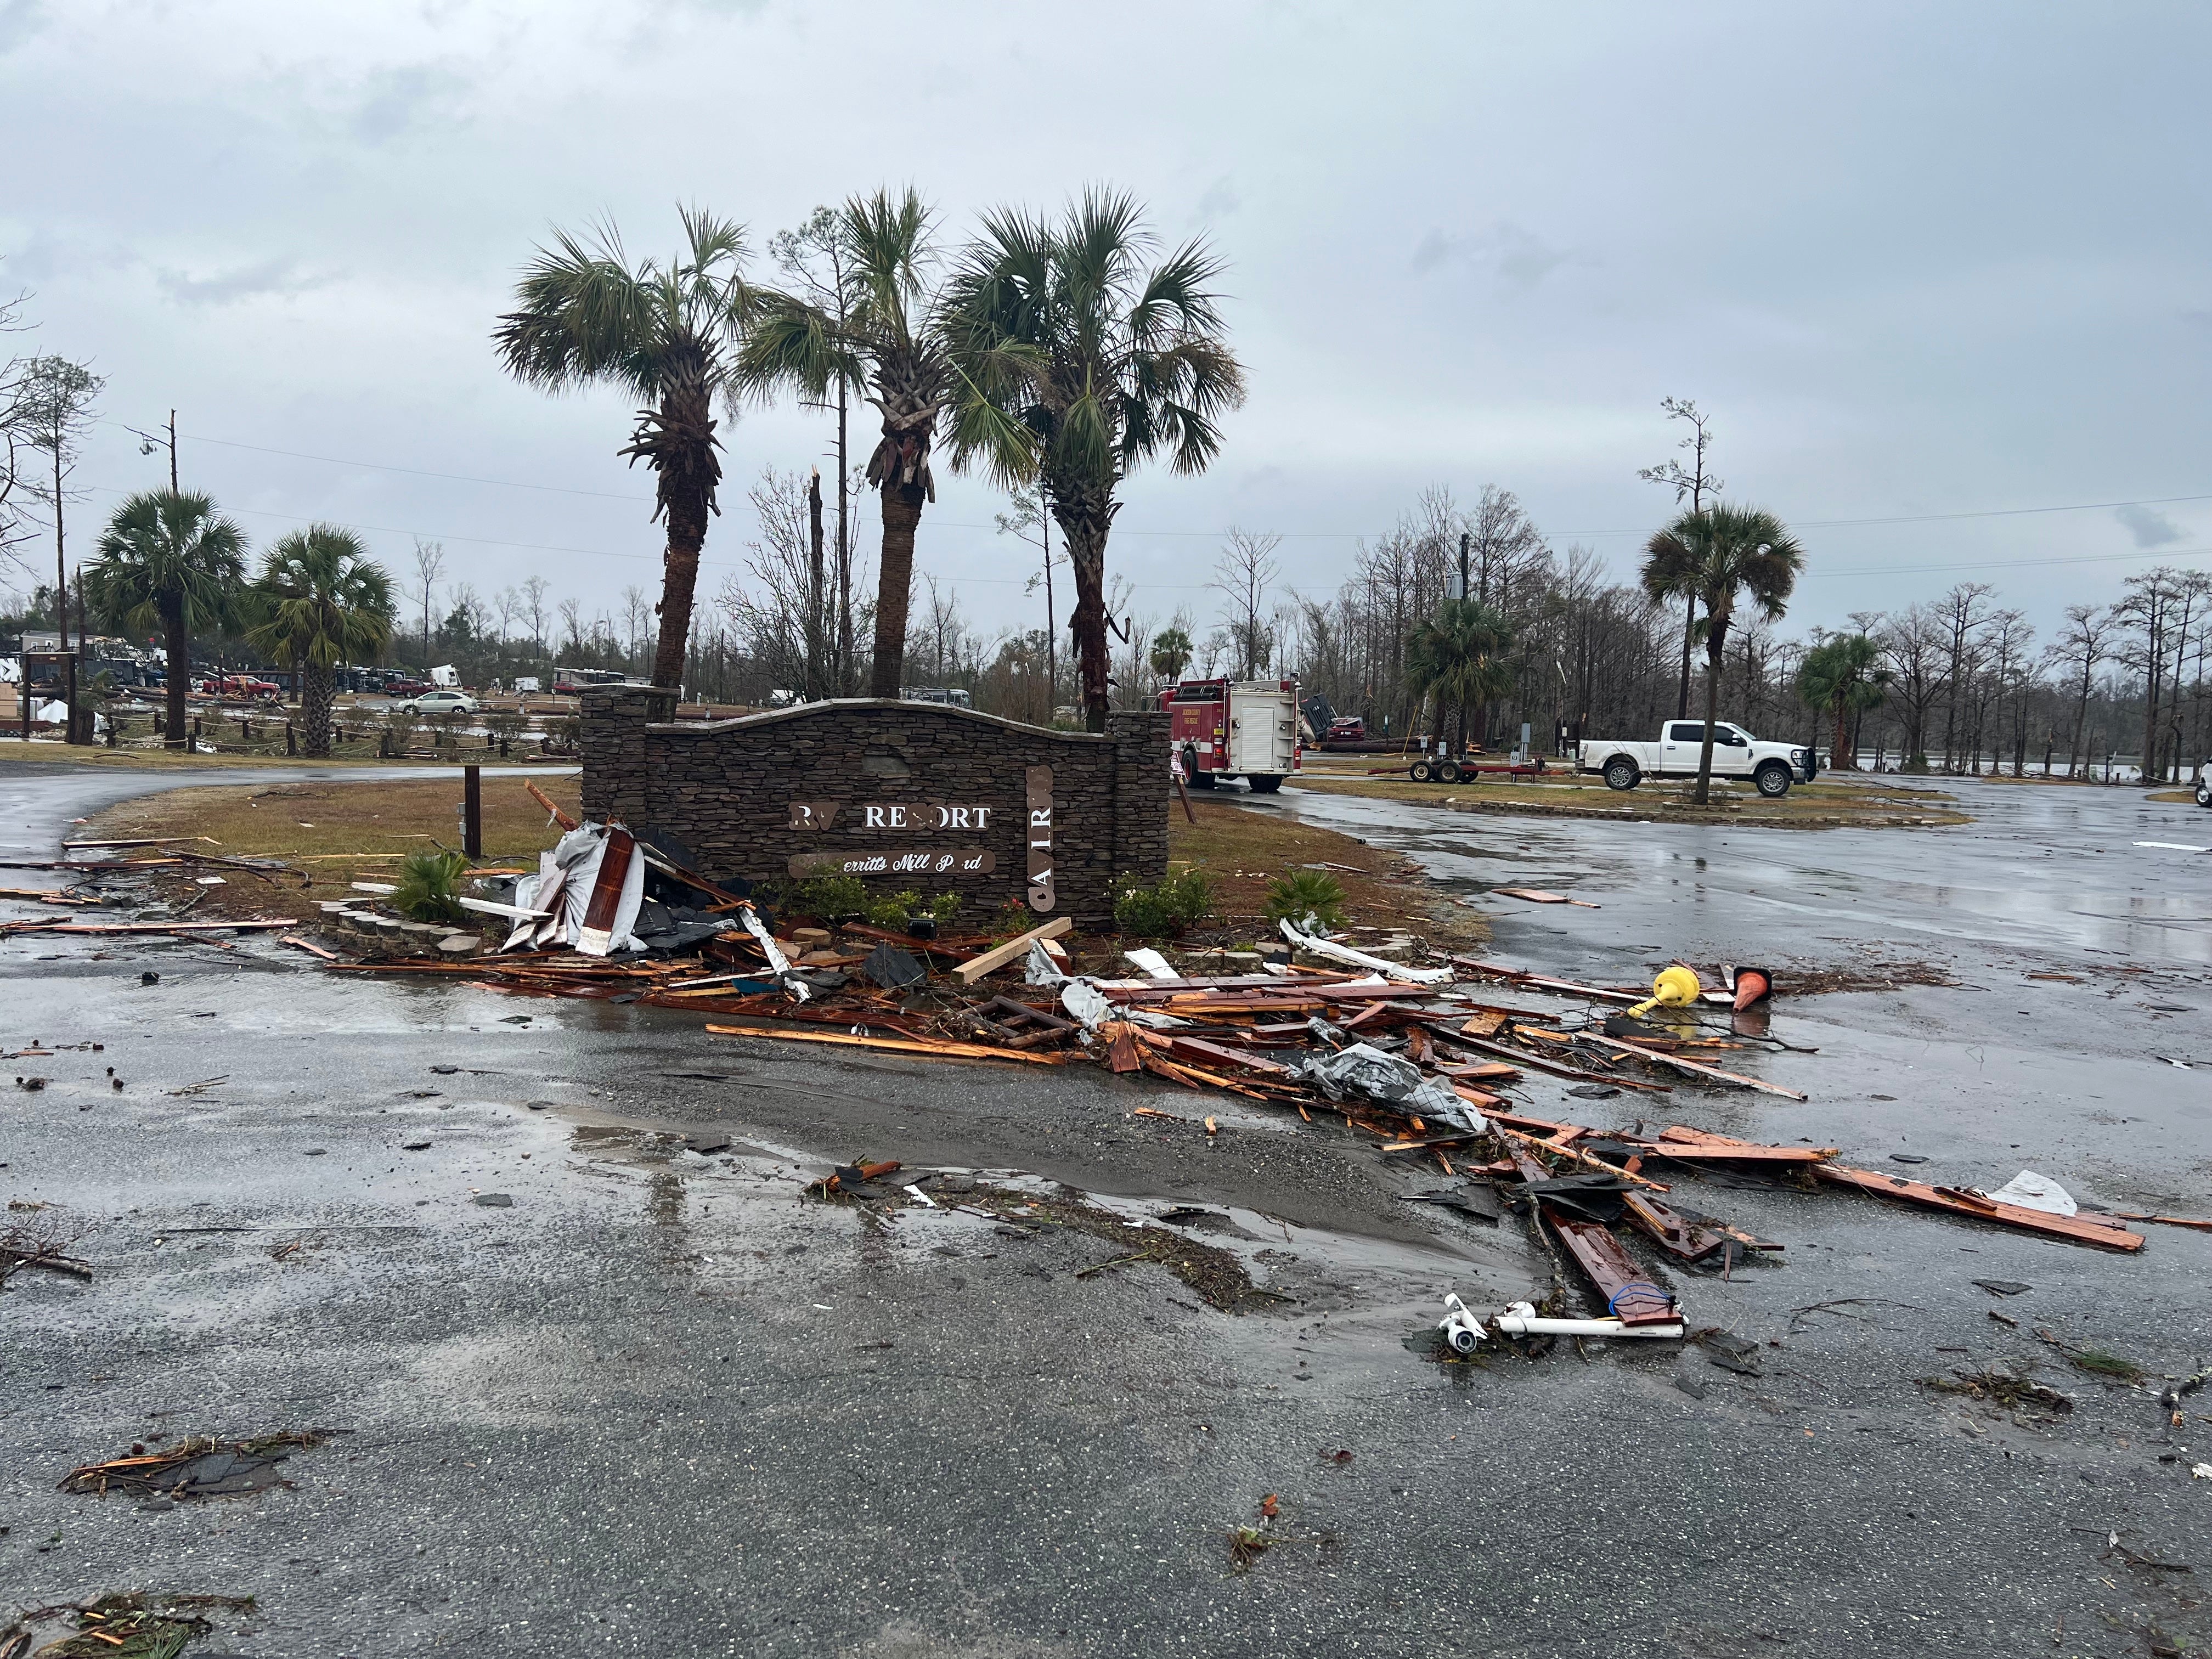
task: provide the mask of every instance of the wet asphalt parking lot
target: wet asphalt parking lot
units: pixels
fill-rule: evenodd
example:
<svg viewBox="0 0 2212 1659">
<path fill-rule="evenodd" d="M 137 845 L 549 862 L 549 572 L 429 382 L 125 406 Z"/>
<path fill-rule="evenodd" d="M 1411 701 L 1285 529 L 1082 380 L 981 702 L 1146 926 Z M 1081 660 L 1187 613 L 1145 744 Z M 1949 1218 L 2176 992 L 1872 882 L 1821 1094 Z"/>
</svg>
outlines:
<svg viewBox="0 0 2212 1659">
<path fill-rule="evenodd" d="M 1395 1196 L 1429 1184 L 1326 1125 L 1212 1103 L 1220 1135 L 1130 1115 L 1137 1103 L 1188 1114 L 1181 1091 L 1104 1074 L 793 1054 L 787 1045 L 712 1037 L 675 1012 L 326 974 L 264 940 L 234 948 L 22 935 L 0 942 L 0 1045 L 102 1043 L 6 1065 L 50 1080 L 0 1091 L 0 1188 L 9 1224 L 68 1225 L 96 1279 L 18 1274 L 0 1307 L 0 1600 L 30 1607 L 126 1589 L 257 1596 L 188 1655 L 592 1654 L 964 1656 L 1521 1653 L 1683 1656 L 2190 1653 L 2212 1639 L 2200 1581 L 2212 1575 L 2212 1389 L 2171 1426 L 2154 1393 L 2079 1372 L 2035 1328 L 2179 1377 L 2212 1360 L 2211 1236 L 2160 1226 L 2132 1259 L 1849 1195 L 1680 1179 L 1685 1200 L 1787 1245 L 1784 1264 L 1671 1279 L 1691 1317 L 1761 1343 L 1756 1376 L 1633 1345 L 1443 1369 L 1409 1348 L 1448 1285 L 1491 1307 L 1549 1276 L 1517 1223 L 1491 1229 Z M 1885 961 L 1936 963 L 1960 982 L 1784 1001 L 1775 1034 L 1819 1051 L 1742 1062 L 1811 1098 L 1678 1089 L 1662 1121 L 1844 1148 L 1844 1161 L 1990 1187 L 2029 1167 L 2098 1205 L 2212 1215 L 2212 913 L 2204 855 L 2131 843 L 2212 844 L 2212 814 L 2115 792 L 1966 784 L 1972 824 L 1945 830 L 1809 832 L 1534 820 L 1292 792 L 1262 802 L 1409 852 L 1494 920 L 1490 958 L 1604 983 L 1640 980 L 1670 957 L 1876 971 Z M 1073 1276 L 1115 1253 L 1096 1236 L 1012 1235 L 957 1208 L 880 1226 L 799 1199 L 803 1183 L 856 1154 L 1076 1185 L 1134 1219 L 1195 1204 L 1230 1217 L 1226 1242 L 1288 1303 L 1224 1315 L 1153 1267 Z M 289 1488 L 160 1510 L 55 1491 L 67 1469 L 160 1434 L 313 1426 L 344 1431 L 289 1461 Z M 50 856 L 70 818 L 169 781 L 37 767 L 0 776 L 4 856 Z M 1915 1379 L 2018 1364 L 2075 1403 L 2046 1422 L 1924 1389 Z M 1635 1111 L 1532 1078 L 1531 1110 L 1613 1124 Z M 1238 1572 L 1226 1540 L 1279 1493 L 1274 1547 Z M 1493 884 L 1570 890 L 1596 910 L 1486 897 Z"/>
</svg>

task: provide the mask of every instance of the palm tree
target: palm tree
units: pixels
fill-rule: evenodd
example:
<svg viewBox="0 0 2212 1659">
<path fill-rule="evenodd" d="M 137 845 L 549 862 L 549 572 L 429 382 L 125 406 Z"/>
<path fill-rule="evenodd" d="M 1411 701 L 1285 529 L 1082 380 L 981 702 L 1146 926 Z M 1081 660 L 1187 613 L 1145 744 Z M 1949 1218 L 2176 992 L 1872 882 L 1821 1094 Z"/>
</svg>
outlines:
<svg viewBox="0 0 2212 1659">
<path fill-rule="evenodd" d="M 1437 699 L 1437 724 L 1441 726 L 1445 708 L 1456 708 L 1458 753 L 1465 753 L 1468 711 L 1503 694 L 1511 684 L 1510 667 L 1503 659 L 1513 642 L 1514 626 L 1501 611 L 1476 599 L 1445 599 L 1437 617 L 1418 623 L 1408 633 L 1405 649 L 1408 687 L 1418 702 L 1432 695 Z"/>
<path fill-rule="evenodd" d="M 98 540 L 96 559 L 81 573 L 82 597 L 106 625 L 137 635 L 159 626 L 166 646 L 167 746 L 178 749 L 186 745 L 186 699 L 191 680 L 190 635 L 217 623 L 228 613 L 244 573 L 245 534 L 234 521 L 217 514 L 214 503 L 204 493 L 149 492 L 135 493 L 120 503 Z"/>
<path fill-rule="evenodd" d="M 1129 196 L 1092 191 L 1054 222 L 1014 209 L 993 213 L 947 286 L 946 298 L 961 384 L 952 441 L 956 465 L 981 465 L 1007 489 L 1040 486 L 1063 533 L 1078 595 L 1071 621 L 1088 729 L 1103 731 L 1109 704 L 1109 617 L 1105 598 L 1105 550 L 1120 483 L 1140 463 L 1163 454 L 1176 474 L 1201 473 L 1220 449 L 1219 417 L 1243 400 L 1243 370 L 1229 348 L 1213 284 L 1224 267 L 1201 241 L 1187 242 L 1147 269 L 1158 240 L 1143 228 L 1139 206 Z"/>
<path fill-rule="evenodd" d="M 1681 516 L 1648 541 L 1642 583 L 1653 599 L 1692 596 L 1705 611 L 1706 690 L 1705 728 L 1694 801 L 1708 805 L 1719 682 L 1726 638 L 1740 589 L 1768 620 L 1780 618 L 1803 562 L 1803 550 L 1777 517 L 1760 509 L 1719 504 Z"/>
<path fill-rule="evenodd" d="M 1155 636 L 1149 654 L 1149 665 L 1154 673 L 1165 680 L 1177 680 L 1193 659 L 1194 647 L 1188 633 L 1180 626 L 1170 626 Z"/>
<path fill-rule="evenodd" d="M 1832 637 L 1809 649 L 1798 671 L 1797 688 L 1801 699 L 1811 708 L 1832 711 L 1834 726 L 1830 766 L 1837 770 L 1857 769 L 1850 738 L 1850 716 L 1880 706 L 1894 676 L 1881 664 L 1881 647 L 1863 634 Z"/>
<path fill-rule="evenodd" d="M 244 635 L 250 646 L 300 672 L 306 754 L 313 757 L 330 755 L 334 667 L 340 662 L 376 654 L 389 642 L 397 620 L 390 574 L 370 559 L 363 544 L 350 531 L 319 524 L 283 536 L 264 555 L 263 567 L 246 599 L 256 620 Z"/>
<path fill-rule="evenodd" d="M 787 384 L 819 400 L 841 384 L 860 389 L 881 415 L 882 434 L 865 471 L 867 481 L 880 491 L 884 526 L 869 695 L 895 700 L 900 694 L 917 528 L 924 504 L 935 499 L 930 458 L 938 418 L 951 403 L 954 375 L 938 297 L 928 287 L 925 273 L 934 262 L 932 214 L 911 187 L 896 200 L 885 191 L 849 199 L 833 216 L 829 232 L 837 243 L 838 314 L 799 296 L 763 292 L 741 359 L 741 378 L 759 390 Z"/>
<path fill-rule="evenodd" d="M 746 248 L 743 228 L 694 207 L 679 209 L 686 246 L 665 264 L 650 257 L 631 265 L 612 225 L 603 225 L 588 247 L 566 231 L 556 231 L 552 249 L 540 248 L 517 284 L 518 311 L 503 315 L 493 337 L 505 368 L 524 383 L 556 392 L 607 381 L 648 401 L 623 456 L 645 459 L 657 476 L 656 520 L 665 520 L 667 541 L 652 679 L 656 687 L 681 687 L 702 549 L 721 473 L 713 407 L 716 394 L 730 398 L 738 349 L 753 298 L 741 275 Z"/>
</svg>

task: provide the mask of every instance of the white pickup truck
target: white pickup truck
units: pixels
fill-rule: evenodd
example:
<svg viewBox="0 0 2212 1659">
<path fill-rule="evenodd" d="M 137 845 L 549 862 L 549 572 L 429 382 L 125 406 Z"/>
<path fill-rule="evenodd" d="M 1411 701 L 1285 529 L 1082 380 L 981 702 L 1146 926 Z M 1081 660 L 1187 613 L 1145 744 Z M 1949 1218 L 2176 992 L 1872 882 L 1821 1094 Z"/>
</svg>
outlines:
<svg viewBox="0 0 2212 1659">
<path fill-rule="evenodd" d="M 1609 788 L 1631 790 L 1646 777 L 1694 777 L 1698 773 L 1705 730 L 1703 720 L 1666 721 L 1657 742 L 1584 741 L 1577 745 L 1577 765 L 1579 771 L 1601 773 Z M 1777 799 L 1786 794 L 1794 781 L 1810 782 L 1817 771 L 1818 756 L 1811 749 L 1759 740 L 1740 727 L 1727 722 L 1715 722 L 1711 772 L 1714 777 L 1750 779 L 1762 795 Z"/>
</svg>

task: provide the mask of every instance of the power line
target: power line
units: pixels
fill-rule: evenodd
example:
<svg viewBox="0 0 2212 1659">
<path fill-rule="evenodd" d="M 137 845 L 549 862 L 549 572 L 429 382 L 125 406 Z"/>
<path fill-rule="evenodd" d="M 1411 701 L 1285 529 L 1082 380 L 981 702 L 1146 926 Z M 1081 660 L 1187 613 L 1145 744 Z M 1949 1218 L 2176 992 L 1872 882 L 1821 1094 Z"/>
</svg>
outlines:
<svg viewBox="0 0 2212 1659">
<path fill-rule="evenodd" d="M 1820 567 L 1803 571 L 1803 579 L 1949 573 L 1955 571 L 2014 569 L 2092 563 L 2145 562 L 2212 556 L 2212 548 L 2140 550 L 2122 553 L 1848 568 Z M 659 562 L 663 555 L 474 537 L 451 532 L 289 514 L 262 509 L 234 507 L 224 511 L 299 525 L 326 523 L 351 530 L 495 548 Z M 945 580 L 962 585 L 1025 586 L 1027 577 L 994 577 L 940 573 Z M 1218 584 L 1147 582 L 1137 584 L 1140 590 L 1176 592 L 1211 591 Z M 739 562 L 701 557 L 701 567 L 735 572 L 744 568 Z M 132 493 L 109 486 L 85 485 L 88 489 L 116 496 Z"/>
</svg>

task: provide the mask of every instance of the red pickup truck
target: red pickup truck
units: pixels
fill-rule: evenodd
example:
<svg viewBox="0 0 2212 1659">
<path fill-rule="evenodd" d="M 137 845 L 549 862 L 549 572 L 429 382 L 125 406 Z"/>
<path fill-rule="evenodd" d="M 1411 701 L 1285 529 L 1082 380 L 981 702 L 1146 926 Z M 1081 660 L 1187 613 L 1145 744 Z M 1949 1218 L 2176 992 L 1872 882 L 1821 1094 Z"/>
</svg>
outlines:
<svg viewBox="0 0 2212 1659">
<path fill-rule="evenodd" d="M 282 687 L 250 674 L 239 673 L 223 676 L 209 681 L 210 694 L 219 696 L 264 699 L 276 697 Z"/>
</svg>

